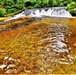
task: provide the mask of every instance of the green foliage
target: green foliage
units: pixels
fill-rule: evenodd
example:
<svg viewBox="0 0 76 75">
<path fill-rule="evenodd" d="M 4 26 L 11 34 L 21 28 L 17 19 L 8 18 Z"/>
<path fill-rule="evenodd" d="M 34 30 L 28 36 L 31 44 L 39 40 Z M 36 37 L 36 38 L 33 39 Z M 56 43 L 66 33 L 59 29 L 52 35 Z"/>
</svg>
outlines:
<svg viewBox="0 0 76 75">
<path fill-rule="evenodd" d="M 74 11 L 74 8 L 76 8 L 76 2 L 70 2 L 72 3 L 68 4 L 67 9 L 72 15 L 76 15 L 76 11 Z"/>
<path fill-rule="evenodd" d="M 5 16 L 6 12 L 5 9 L 0 8 L 0 15 L 1 17 Z"/>
<path fill-rule="evenodd" d="M 8 9 L 12 8 L 9 6 L 4 7 L 7 9 Z"/>
<path fill-rule="evenodd" d="M 0 3 L 5 8 L 7 13 L 15 13 L 16 11 L 24 10 L 26 8 L 28 9 L 28 8 L 45 8 L 45 7 L 64 7 L 64 6 L 67 6 L 67 8 L 70 13 L 76 13 L 74 11 L 73 8 L 76 8 L 75 6 L 76 6 L 75 4 L 76 0 L 0 0 Z M 68 5 L 68 6 L 67 6 Z"/>
<path fill-rule="evenodd" d="M 10 6 L 14 4 L 15 3 L 11 0 L 6 0 L 6 5 Z"/>
<path fill-rule="evenodd" d="M 0 2 L 0 5 L 3 5 L 3 2 Z"/>
<path fill-rule="evenodd" d="M 76 2 L 70 2 L 72 3 L 68 4 L 67 8 L 68 10 L 72 9 L 76 7 Z"/>
<path fill-rule="evenodd" d="M 23 4 L 16 4 L 13 6 L 17 9 L 24 9 L 25 8 Z"/>
<path fill-rule="evenodd" d="M 9 3 L 6 7 L 5 6 L 7 13 L 13 13 L 19 10 L 25 9 L 25 6 L 24 5 L 20 3 L 15 3 L 17 4 L 12 4 L 10 7 Z"/>
<path fill-rule="evenodd" d="M 54 7 L 58 6 L 58 1 L 57 0 L 53 0 L 52 3 L 53 8 Z"/>
<path fill-rule="evenodd" d="M 12 9 L 7 9 L 7 13 L 12 13 L 16 12 L 16 8 L 10 8 Z"/>
<path fill-rule="evenodd" d="M 0 0 L 0 5 L 3 5 L 4 4 L 4 0 Z"/>
</svg>

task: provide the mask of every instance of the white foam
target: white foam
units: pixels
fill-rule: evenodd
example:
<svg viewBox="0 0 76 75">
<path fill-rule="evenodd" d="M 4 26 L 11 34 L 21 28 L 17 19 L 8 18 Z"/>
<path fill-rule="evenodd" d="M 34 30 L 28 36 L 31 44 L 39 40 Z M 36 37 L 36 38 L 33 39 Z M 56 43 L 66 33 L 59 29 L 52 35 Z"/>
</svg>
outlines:
<svg viewBox="0 0 76 75">
<path fill-rule="evenodd" d="M 46 12 L 45 9 L 42 9 L 41 12 L 37 9 L 37 10 L 32 12 L 36 13 L 34 14 L 31 12 L 32 13 L 27 16 L 34 17 L 40 17 L 44 16 L 57 17 L 72 17 L 70 13 L 65 9 L 61 8 L 63 9 L 59 8 L 52 8 L 54 9 L 48 8 L 48 10 Z M 26 13 L 25 12 L 25 14 L 26 14 Z"/>
<path fill-rule="evenodd" d="M 5 56 L 4 60 L 8 59 L 8 56 Z"/>
<path fill-rule="evenodd" d="M 53 17 L 63 17 L 72 18 L 71 14 L 64 8 L 59 8 L 61 7 L 57 8 L 55 7 L 53 8 L 47 8 L 47 12 L 45 9 L 46 8 L 40 9 L 34 9 L 36 10 L 30 9 L 26 10 L 21 13 L 18 14 L 13 16 L 14 17 L 10 17 L 8 20 L 4 20 L 7 21 L 19 18 L 20 17 L 26 16 L 33 17 L 40 17 L 44 16 Z M 41 11 L 40 12 L 40 10 L 41 10 Z"/>
<path fill-rule="evenodd" d="M 21 12 L 20 14 L 15 15 L 9 19 L 8 20 L 16 19 L 20 17 L 24 17 L 25 15 L 24 16 Z"/>
<path fill-rule="evenodd" d="M 0 66 L 0 68 L 5 68 L 7 66 L 4 64 Z"/>
</svg>

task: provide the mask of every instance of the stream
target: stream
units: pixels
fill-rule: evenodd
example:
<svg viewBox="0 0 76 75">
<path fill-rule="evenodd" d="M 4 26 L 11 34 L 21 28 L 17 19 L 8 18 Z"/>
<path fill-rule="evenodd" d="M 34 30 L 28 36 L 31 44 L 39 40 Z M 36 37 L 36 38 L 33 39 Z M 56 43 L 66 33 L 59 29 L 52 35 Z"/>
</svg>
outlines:
<svg viewBox="0 0 76 75">
<path fill-rule="evenodd" d="M 55 7 L 53 8 L 29 9 L 22 12 L 8 19 L 1 22 L 0 23 L 0 74 L 36 74 L 76 74 L 76 38 L 76 18 L 72 18 L 72 17 L 68 11 L 63 7 L 62 8 L 58 7 L 59 8 Z"/>
<path fill-rule="evenodd" d="M 24 18 L 21 22 L 20 19 L 18 21 L 14 20 L 15 21 L 8 23 L 6 23 L 2 26 L 6 28 L 5 30 L 0 31 L 0 65 L 0 74 L 75 74 L 76 72 L 76 67 L 75 69 L 76 63 L 76 18 L 46 18 L 40 19 L 36 21 L 35 17 L 32 21 L 30 21 L 28 21 L 32 19 L 27 18 L 29 19 Z M 9 28 L 11 28 L 12 24 L 14 27 L 14 24 L 18 26 L 9 30 L 7 29 Z M 25 25 L 28 24 L 27 22 L 29 22 L 29 24 L 30 25 Z M 20 22 L 19 23 L 15 23 L 18 22 Z M 23 26 L 20 26 L 21 24 Z M 20 23 L 20 25 L 18 24 Z M 7 25 L 7 28 L 6 27 Z"/>
</svg>

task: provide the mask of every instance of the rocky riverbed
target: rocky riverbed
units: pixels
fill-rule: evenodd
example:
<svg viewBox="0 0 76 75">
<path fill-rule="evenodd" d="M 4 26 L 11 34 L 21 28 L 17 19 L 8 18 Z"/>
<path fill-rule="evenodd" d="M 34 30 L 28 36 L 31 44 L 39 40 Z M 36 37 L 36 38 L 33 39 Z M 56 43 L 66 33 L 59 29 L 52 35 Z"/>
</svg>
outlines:
<svg viewBox="0 0 76 75">
<path fill-rule="evenodd" d="M 76 18 L 68 18 L 70 19 L 64 18 L 37 18 L 30 18 L 26 17 L 28 18 L 22 18 L 1 24 L 0 27 L 0 61 L 0 74 L 75 74 L 76 72 L 76 67 L 75 69 L 76 63 Z"/>
</svg>

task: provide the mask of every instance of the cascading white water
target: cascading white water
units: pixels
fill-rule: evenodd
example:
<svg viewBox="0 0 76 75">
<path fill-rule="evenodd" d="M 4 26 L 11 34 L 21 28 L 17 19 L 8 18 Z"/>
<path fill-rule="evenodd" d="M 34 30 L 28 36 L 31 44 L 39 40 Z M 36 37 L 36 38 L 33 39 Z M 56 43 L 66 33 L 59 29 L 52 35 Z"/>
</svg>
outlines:
<svg viewBox="0 0 76 75">
<path fill-rule="evenodd" d="M 72 17 L 70 13 L 64 8 L 56 7 L 54 7 L 52 8 L 39 9 L 31 9 L 26 11 L 26 10 L 21 13 L 25 15 L 25 16 L 36 17 L 41 17 L 45 16 L 54 17 Z"/>
<path fill-rule="evenodd" d="M 34 17 L 61 17 L 72 18 L 71 14 L 67 11 L 65 7 L 54 7 L 50 8 L 45 8 L 33 9 L 29 9 L 22 12 L 16 15 L 15 15 L 7 20 L 4 21 L 6 21 L 13 20 L 11 19 L 16 19 L 23 16 Z"/>
</svg>

